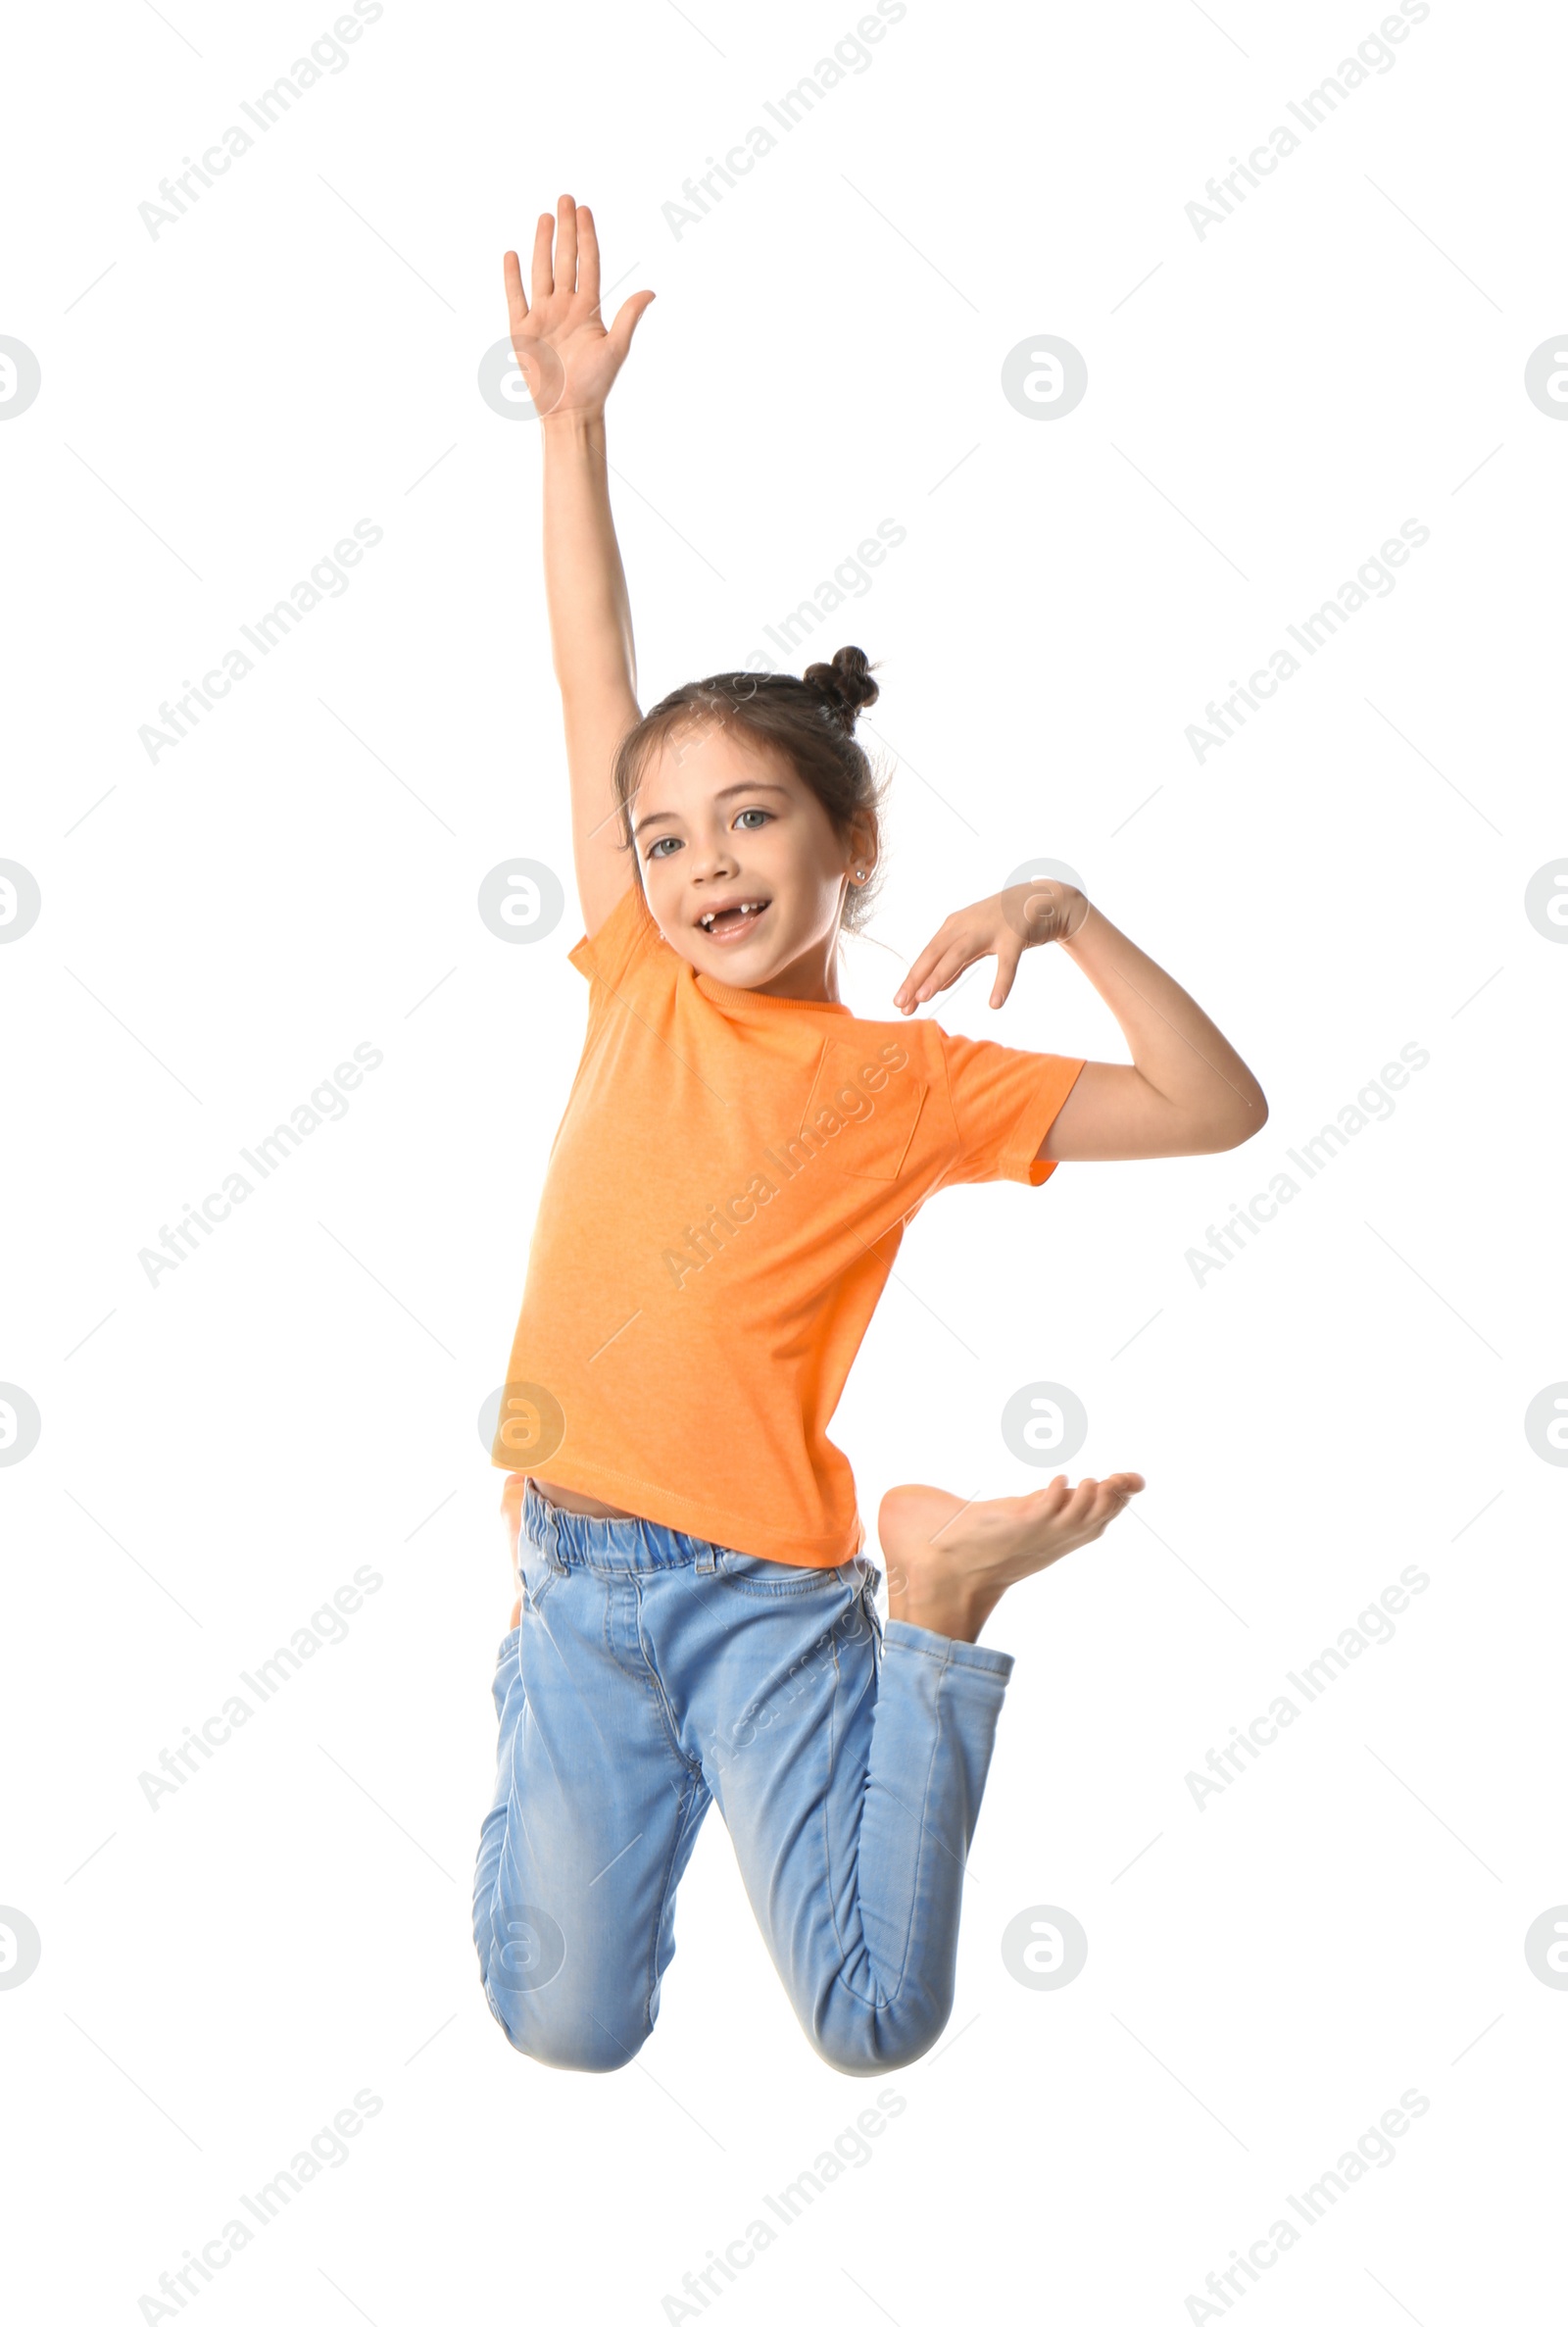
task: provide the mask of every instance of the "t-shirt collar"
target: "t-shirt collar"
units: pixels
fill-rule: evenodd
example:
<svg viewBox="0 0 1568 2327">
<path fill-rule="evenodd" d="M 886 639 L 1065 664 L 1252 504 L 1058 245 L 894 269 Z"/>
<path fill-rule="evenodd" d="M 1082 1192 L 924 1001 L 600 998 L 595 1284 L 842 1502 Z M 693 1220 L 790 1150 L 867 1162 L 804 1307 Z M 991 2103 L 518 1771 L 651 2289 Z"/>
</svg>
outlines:
<svg viewBox="0 0 1568 2327">
<path fill-rule="evenodd" d="M 786 1011 L 819 1011 L 850 1016 L 855 1015 L 846 1004 L 777 997 L 728 985 L 705 972 L 693 971 L 696 986 L 706 999 L 727 1012 L 737 1008 L 748 1008 L 762 1013 Z"/>
</svg>

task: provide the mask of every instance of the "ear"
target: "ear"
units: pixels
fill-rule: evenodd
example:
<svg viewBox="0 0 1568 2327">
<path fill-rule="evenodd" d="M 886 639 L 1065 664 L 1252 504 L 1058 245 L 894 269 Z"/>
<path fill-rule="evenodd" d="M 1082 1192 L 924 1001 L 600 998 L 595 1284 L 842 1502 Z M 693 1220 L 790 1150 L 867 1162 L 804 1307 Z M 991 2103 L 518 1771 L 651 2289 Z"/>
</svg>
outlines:
<svg viewBox="0 0 1568 2327">
<path fill-rule="evenodd" d="M 880 857 L 880 833 L 877 819 L 873 812 L 863 811 L 852 820 L 846 844 L 847 869 L 852 888 L 865 885 L 858 875 L 863 873 L 868 877 Z"/>
</svg>

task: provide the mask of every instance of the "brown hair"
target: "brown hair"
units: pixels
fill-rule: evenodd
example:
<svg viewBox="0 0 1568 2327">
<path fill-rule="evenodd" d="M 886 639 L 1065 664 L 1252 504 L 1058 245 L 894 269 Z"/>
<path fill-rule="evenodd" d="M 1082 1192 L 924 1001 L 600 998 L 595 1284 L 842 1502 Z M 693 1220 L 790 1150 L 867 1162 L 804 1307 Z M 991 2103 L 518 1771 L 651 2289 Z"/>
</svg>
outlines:
<svg viewBox="0 0 1568 2327">
<path fill-rule="evenodd" d="M 699 721 L 735 724 L 760 745 L 779 751 L 821 805 L 841 841 L 858 825 L 879 840 L 878 815 L 883 786 L 854 732 L 858 712 L 877 701 L 879 690 L 863 651 L 852 646 L 839 649 L 829 663 L 813 663 L 800 677 L 780 672 L 731 671 L 681 686 L 655 705 L 623 738 L 612 766 L 612 788 L 627 849 L 634 846 L 630 808 L 650 759 L 675 729 Z M 878 885 L 877 868 L 866 882 L 849 884 L 841 925 L 852 930 L 863 920 Z"/>
</svg>

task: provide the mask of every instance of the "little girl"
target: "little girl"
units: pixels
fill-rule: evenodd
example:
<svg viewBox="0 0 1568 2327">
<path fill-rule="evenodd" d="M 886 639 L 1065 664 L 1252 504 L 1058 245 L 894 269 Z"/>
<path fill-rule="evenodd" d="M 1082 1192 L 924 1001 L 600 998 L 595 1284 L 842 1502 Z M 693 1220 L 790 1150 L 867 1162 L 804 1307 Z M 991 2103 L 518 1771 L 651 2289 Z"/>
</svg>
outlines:
<svg viewBox="0 0 1568 2327">
<path fill-rule="evenodd" d="M 826 1432 L 911 1213 L 939 1186 L 1005 1178 L 1038 1187 L 1061 1162 L 1190 1154 L 1236 1147 L 1267 1119 L 1255 1078 L 1193 1000 L 1073 888 L 1042 880 L 951 914 L 893 997 L 899 1018 L 862 1020 L 838 1000 L 837 937 L 862 919 L 879 860 L 878 787 L 853 730 L 878 690 L 857 647 L 794 675 L 730 672 L 681 688 L 640 713 L 628 600 L 609 504 L 604 405 L 652 292 L 634 293 L 605 330 L 594 221 L 565 195 L 536 228 L 529 303 L 514 252 L 504 259 L 513 344 L 541 419 L 547 596 L 570 775 L 575 870 L 586 932 L 568 957 L 588 981 L 587 1040 L 549 1162 L 495 1444 L 520 1594 L 495 1671 L 499 1777 L 475 1870 L 474 1931 L 486 2000 L 514 2045 L 541 2062 L 592 2071 L 622 2066 L 649 2037 L 673 1946 L 674 1895 L 710 1803 L 718 1802 L 764 1942 L 810 2043 L 838 2070 L 872 2076 L 910 2062 L 936 2043 L 952 2009 L 961 1887 L 1012 1659 L 978 1636 L 1007 1587 L 1098 1536 L 1145 1482 L 1134 1472 L 981 1503 L 919 1484 L 892 1489 L 877 1514 L 889 1587 L 884 1634 L 849 1463 Z M 1025 948 L 1048 941 L 1067 950 L 1116 1015 L 1134 1063 L 1092 1064 L 957 1037 L 908 1015 L 989 955 L 1001 1005 Z"/>
</svg>

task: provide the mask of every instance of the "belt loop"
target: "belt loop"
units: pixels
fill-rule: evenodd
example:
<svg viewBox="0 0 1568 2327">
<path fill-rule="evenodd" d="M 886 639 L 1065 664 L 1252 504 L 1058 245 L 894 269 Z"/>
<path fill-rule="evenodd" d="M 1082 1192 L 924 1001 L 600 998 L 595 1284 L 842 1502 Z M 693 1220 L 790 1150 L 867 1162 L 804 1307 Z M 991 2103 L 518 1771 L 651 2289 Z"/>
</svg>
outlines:
<svg viewBox="0 0 1568 2327">
<path fill-rule="evenodd" d="M 715 1569 L 714 1546 L 705 1542 L 700 1547 L 695 1564 L 695 1572 L 700 1575 L 711 1575 Z"/>
</svg>

